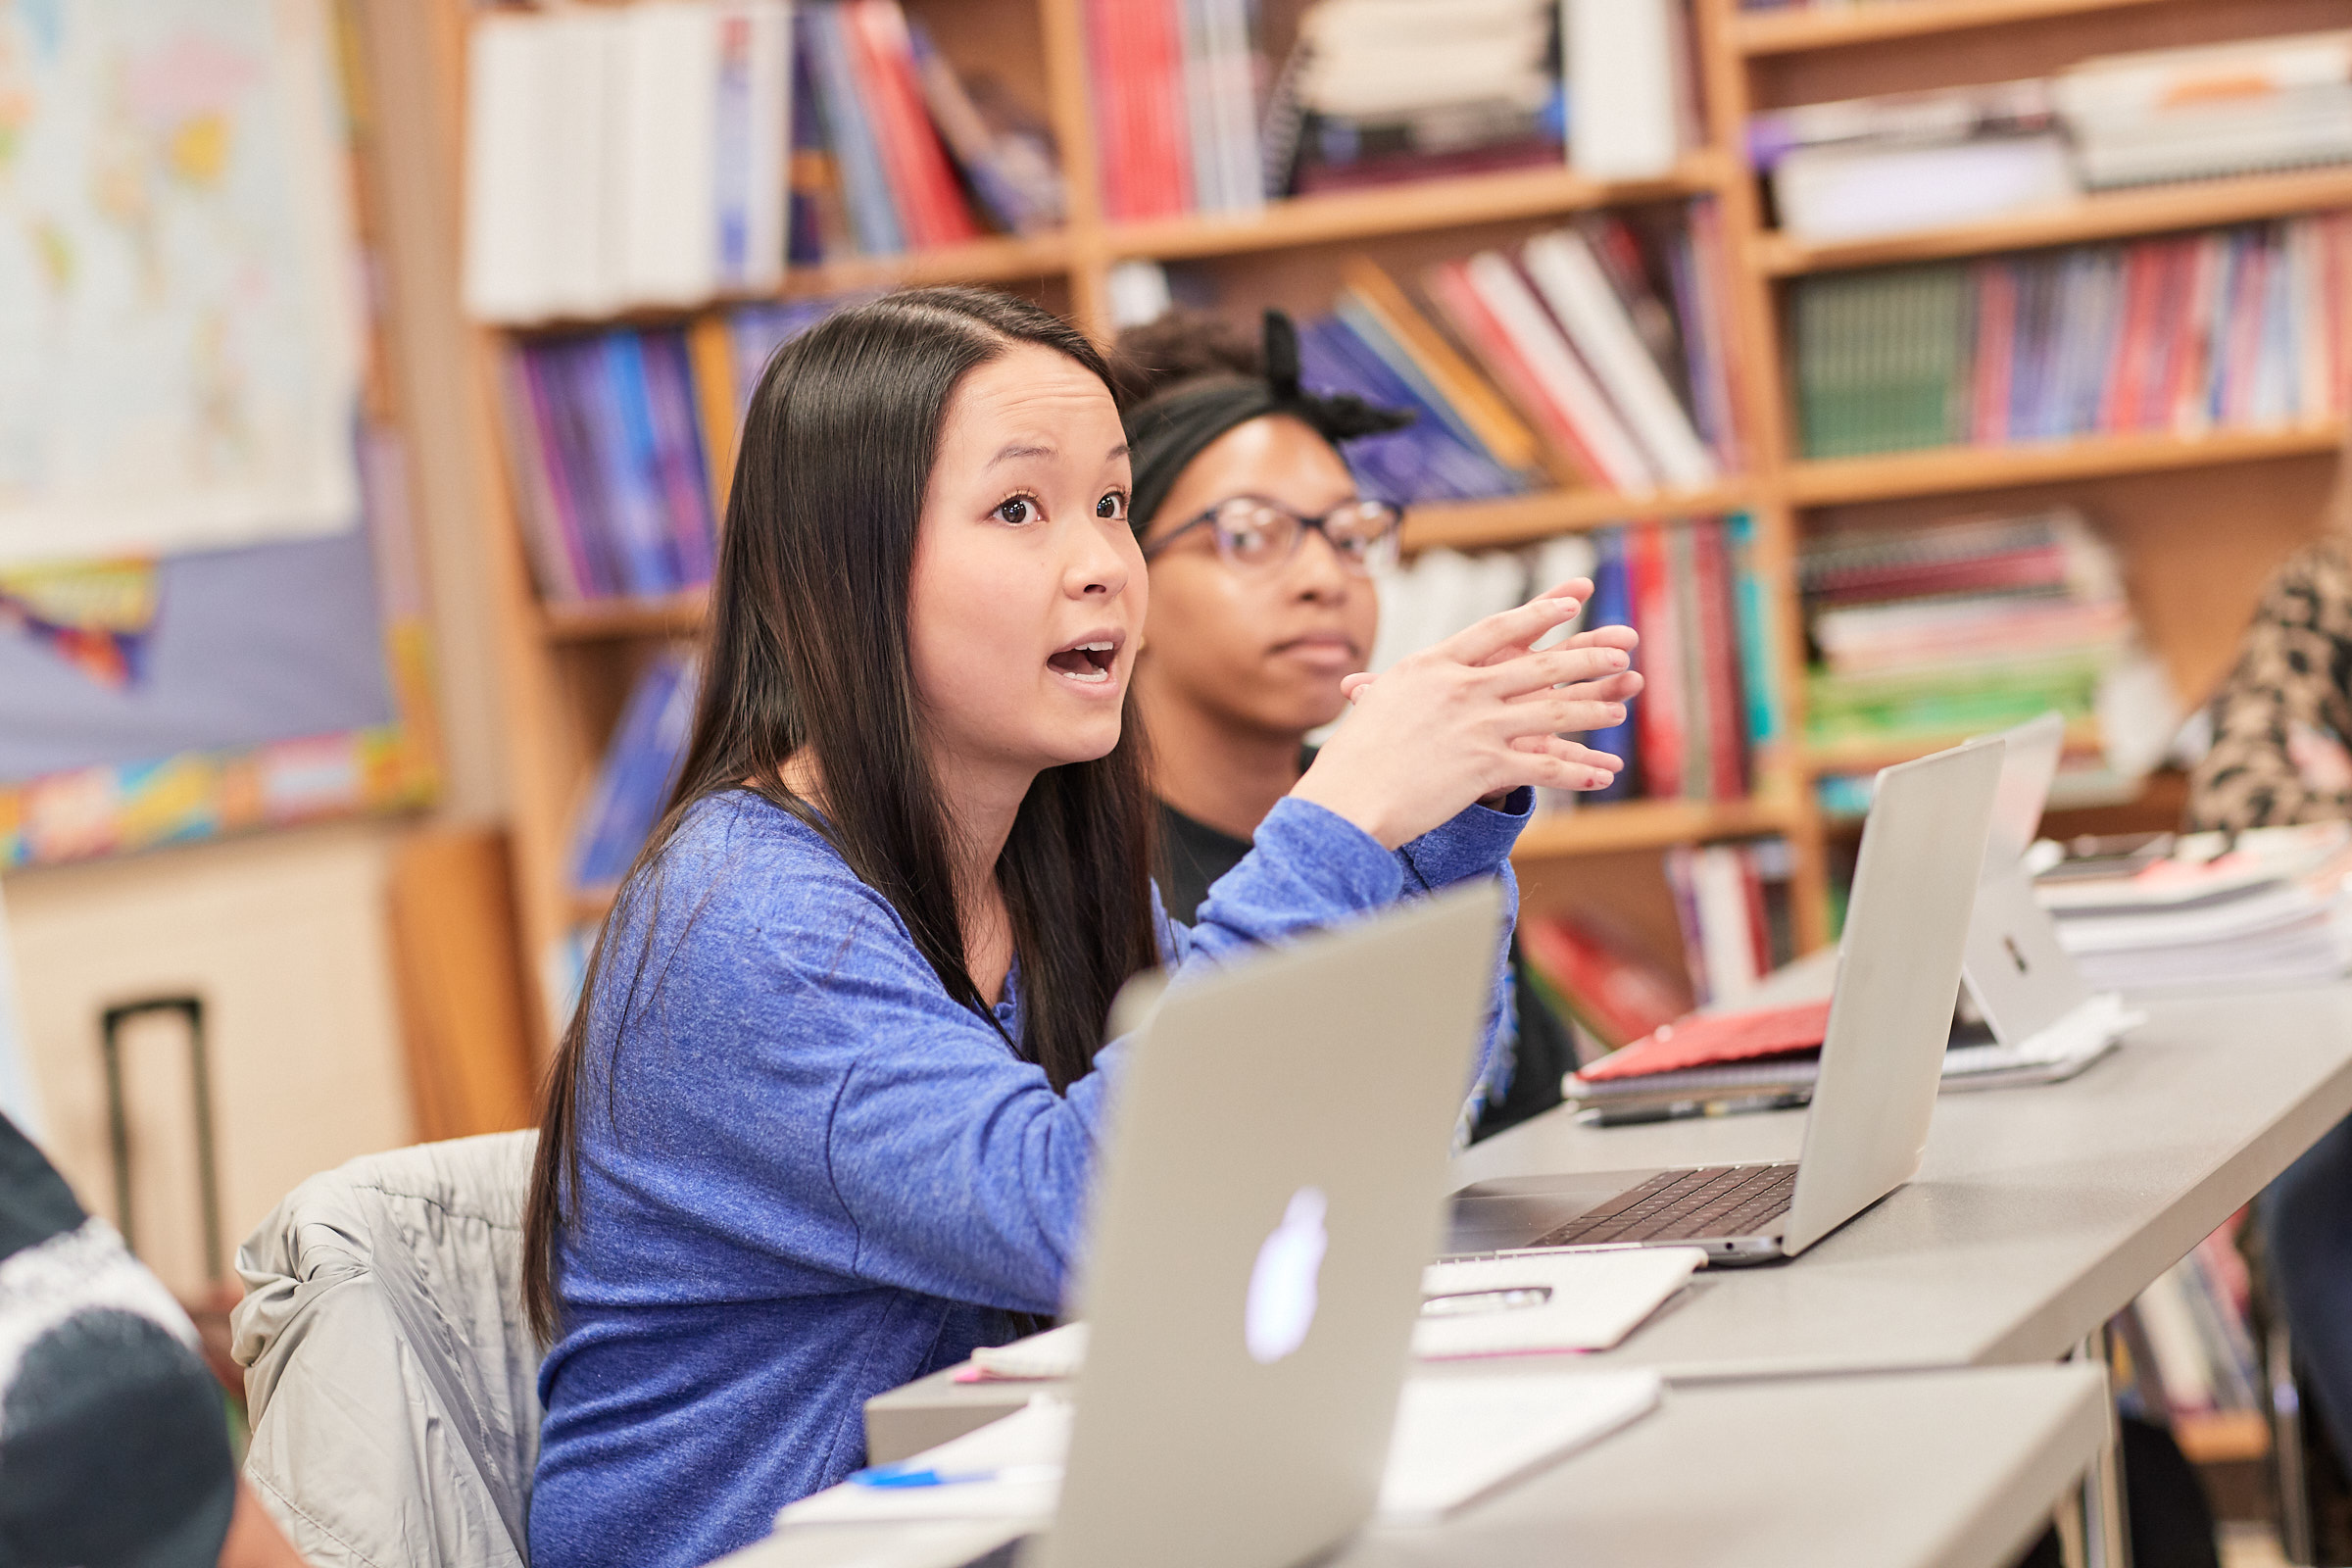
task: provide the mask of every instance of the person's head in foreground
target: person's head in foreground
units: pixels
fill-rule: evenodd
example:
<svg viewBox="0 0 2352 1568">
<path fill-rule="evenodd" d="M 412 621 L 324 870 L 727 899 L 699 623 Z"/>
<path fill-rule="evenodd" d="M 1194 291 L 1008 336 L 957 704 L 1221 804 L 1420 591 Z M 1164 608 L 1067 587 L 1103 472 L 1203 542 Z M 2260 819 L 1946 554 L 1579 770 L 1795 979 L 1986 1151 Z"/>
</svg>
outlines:
<svg viewBox="0 0 2352 1568">
<path fill-rule="evenodd" d="M 525 1229 L 525 1297 L 553 1345 L 540 1376 L 547 1413 L 529 1523 L 540 1568 L 709 1560 L 763 1535 L 777 1508 L 862 1464 L 861 1403 L 1060 1309 L 1125 1046 L 1102 1041 L 1110 1002 L 1128 977 L 1158 963 L 1182 972 L 1407 897 L 1399 847 L 1415 840 L 1412 890 L 1507 872 L 1532 787 L 1592 788 L 1616 764 L 1557 736 L 1612 722 L 1633 680 L 1620 648 L 1531 648 L 1577 612 L 1580 592 L 1546 596 L 1356 684 L 1350 713 L 1261 826 L 1230 905 L 1188 927 L 1154 917 L 1150 872 L 1153 810 L 1130 694 L 1152 586 L 1128 512 L 1138 478 L 1102 357 L 1066 323 L 1021 301 L 956 287 L 905 292 L 834 315 L 777 353 L 751 399 L 719 551 L 699 709 L 670 807 L 614 901 L 552 1073 Z"/>
</svg>

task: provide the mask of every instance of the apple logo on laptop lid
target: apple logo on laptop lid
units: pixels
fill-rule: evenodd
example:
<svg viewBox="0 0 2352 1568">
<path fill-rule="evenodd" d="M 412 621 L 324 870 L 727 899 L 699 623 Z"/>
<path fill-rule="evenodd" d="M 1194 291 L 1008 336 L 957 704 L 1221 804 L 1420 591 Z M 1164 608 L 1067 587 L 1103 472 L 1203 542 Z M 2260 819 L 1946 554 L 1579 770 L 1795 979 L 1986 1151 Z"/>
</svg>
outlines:
<svg viewBox="0 0 2352 1568">
<path fill-rule="evenodd" d="M 1324 1224 L 1328 1206 L 1326 1196 L 1316 1187 L 1300 1187 L 1289 1200 L 1283 1218 L 1261 1245 L 1251 1273 L 1245 1314 L 1245 1341 L 1251 1357 L 1262 1364 L 1272 1364 L 1295 1352 L 1304 1343 L 1316 1315 L 1318 1274 L 1329 1244 Z"/>
</svg>

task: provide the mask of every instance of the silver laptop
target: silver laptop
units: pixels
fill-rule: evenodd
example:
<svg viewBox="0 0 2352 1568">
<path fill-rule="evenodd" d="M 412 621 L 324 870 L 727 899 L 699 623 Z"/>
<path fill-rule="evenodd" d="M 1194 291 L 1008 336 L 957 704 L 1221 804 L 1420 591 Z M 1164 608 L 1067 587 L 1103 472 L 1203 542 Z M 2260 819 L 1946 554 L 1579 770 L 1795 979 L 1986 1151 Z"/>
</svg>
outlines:
<svg viewBox="0 0 2352 1568">
<path fill-rule="evenodd" d="M 1794 1162 L 1625 1171 L 1496 1180 L 1455 1194 L 1449 1251 L 1455 1254 L 1577 1247 L 1697 1246 L 1720 1263 L 1767 1262 L 1794 1256 L 1915 1175 L 1933 1113 L 2004 752 L 1997 736 L 1881 771 L 1864 831 L 1837 968 L 1831 1010 L 1799 1159 Z"/>
<path fill-rule="evenodd" d="M 1077 1298 L 1091 1327 L 1056 1516 L 1048 1531 L 978 1560 L 1056 1568 L 1288 1568 L 1328 1548 L 1366 1521 L 1378 1498 L 1421 1299 L 1421 1275 L 1441 1237 L 1452 1133 L 1488 1015 L 1501 916 L 1498 888 L 1486 881 L 1167 989 L 1136 1037 L 1106 1152 Z M 1117 1021 L 1135 1017 L 1133 987 Z"/>
<path fill-rule="evenodd" d="M 2022 859 L 2035 836 L 2061 759 L 2065 736 L 2065 718 L 2054 711 L 2003 733 L 2004 757 L 1962 969 L 1967 992 L 2001 1046 L 2020 1047 L 2093 1000 L 2075 963 L 2061 946 L 2055 922 L 2037 902 Z"/>
</svg>

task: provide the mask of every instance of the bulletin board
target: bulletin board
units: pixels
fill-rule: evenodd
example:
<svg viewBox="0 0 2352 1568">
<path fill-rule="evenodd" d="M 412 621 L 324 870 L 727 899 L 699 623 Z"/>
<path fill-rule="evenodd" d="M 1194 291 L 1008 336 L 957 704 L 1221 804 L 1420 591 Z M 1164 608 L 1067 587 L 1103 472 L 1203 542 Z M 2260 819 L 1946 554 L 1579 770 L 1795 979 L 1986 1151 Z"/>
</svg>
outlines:
<svg viewBox="0 0 2352 1568">
<path fill-rule="evenodd" d="M 366 229 L 353 170 L 362 95 L 334 0 L 24 0 L 0 10 L 0 870 L 429 801 L 437 785 L 423 598 L 403 446 L 370 374 L 372 334 L 362 297 Z"/>
</svg>

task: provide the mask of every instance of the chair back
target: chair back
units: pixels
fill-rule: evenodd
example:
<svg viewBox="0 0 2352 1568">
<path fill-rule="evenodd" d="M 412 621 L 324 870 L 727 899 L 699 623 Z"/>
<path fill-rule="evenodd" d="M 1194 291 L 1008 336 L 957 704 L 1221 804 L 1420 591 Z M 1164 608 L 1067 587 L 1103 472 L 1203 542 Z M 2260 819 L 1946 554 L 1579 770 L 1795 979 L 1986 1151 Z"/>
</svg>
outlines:
<svg viewBox="0 0 2352 1568">
<path fill-rule="evenodd" d="M 245 1368 L 252 1439 L 245 1471 L 304 1557 L 318 1568 L 527 1568 L 527 1512 L 541 1419 L 535 1381 L 545 1348 L 530 1332 L 521 1308 L 521 1222 L 537 1133 L 526 1131 L 455 1140 L 360 1158 L 300 1185 L 242 1245 L 236 1261 L 248 1293 L 232 1314 L 232 1355 Z"/>
</svg>

